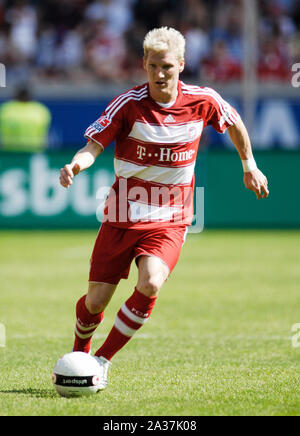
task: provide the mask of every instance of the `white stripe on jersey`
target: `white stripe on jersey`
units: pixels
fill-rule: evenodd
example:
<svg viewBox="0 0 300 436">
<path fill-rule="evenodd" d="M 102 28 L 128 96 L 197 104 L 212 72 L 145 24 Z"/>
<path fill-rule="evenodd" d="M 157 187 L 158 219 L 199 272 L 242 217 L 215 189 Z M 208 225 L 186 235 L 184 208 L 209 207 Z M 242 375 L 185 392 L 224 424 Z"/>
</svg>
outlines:
<svg viewBox="0 0 300 436">
<path fill-rule="evenodd" d="M 217 103 L 221 112 L 222 116 L 219 122 L 221 128 L 226 120 L 230 125 L 234 125 L 237 121 L 238 119 L 234 113 L 231 109 L 229 104 L 224 100 L 223 100 L 221 96 L 213 90 L 209 88 L 204 88 L 203 90 L 199 88 L 197 89 L 199 90 L 190 90 L 187 92 L 182 91 L 184 94 L 203 95 L 207 95 L 213 97 L 213 98 Z"/>
<path fill-rule="evenodd" d="M 109 114 L 109 117 L 112 119 L 114 116 L 128 101 L 133 100 L 139 101 L 143 99 L 148 97 L 148 94 L 146 90 L 144 93 L 138 96 L 131 96 L 124 100 L 116 107 L 114 111 Z"/>
<path fill-rule="evenodd" d="M 146 90 L 147 90 L 147 86 L 145 86 L 139 90 L 135 90 L 133 89 L 125 92 L 121 94 L 117 97 L 107 106 L 106 110 L 109 110 L 119 103 L 121 99 L 126 98 L 129 94 L 132 95 L 138 95 Z"/>
<path fill-rule="evenodd" d="M 111 120 L 114 116 L 121 108 L 126 103 L 131 100 L 140 100 L 147 97 L 148 95 L 147 90 L 148 89 L 144 88 L 143 89 L 137 92 L 138 91 L 131 91 L 117 98 L 117 101 L 115 101 L 108 106 L 110 108 L 108 112 L 106 107 L 106 110 L 105 117 Z M 86 130 L 84 136 L 93 139 L 93 135 L 94 135 L 100 132 L 98 130 L 94 128 L 93 124 L 92 123 Z M 105 126 L 104 126 L 102 130 L 103 130 L 107 127 Z M 107 128 L 109 125 L 108 123 Z"/>
<path fill-rule="evenodd" d="M 192 181 L 194 172 L 195 162 L 187 166 L 181 167 L 146 166 L 139 165 L 115 158 L 114 161 L 115 174 L 119 177 L 129 178 L 134 177 L 145 181 L 168 185 L 189 185 Z"/>
<path fill-rule="evenodd" d="M 175 214 L 182 211 L 182 208 L 179 206 L 157 206 L 149 204 L 138 202 L 140 201 L 132 201 L 128 200 L 130 208 L 130 221 L 169 221 L 173 219 Z"/>
<path fill-rule="evenodd" d="M 136 100 L 140 100 L 139 96 L 140 97 L 144 97 L 148 96 L 147 87 L 147 85 L 140 90 L 138 91 L 132 90 L 120 95 L 120 96 L 116 98 L 113 102 L 108 105 L 105 111 L 106 112 L 106 116 L 111 119 L 114 115 L 123 105 L 124 104 L 132 98 L 128 98 L 131 97 Z"/>
<path fill-rule="evenodd" d="M 128 136 L 137 140 L 150 143 L 173 144 L 185 143 L 192 142 L 201 136 L 203 128 L 203 120 L 200 120 L 191 122 L 172 125 L 161 125 L 147 124 L 143 122 L 137 121 L 134 124 L 131 131 Z"/>
<path fill-rule="evenodd" d="M 90 136 L 96 133 L 99 133 L 99 131 L 98 131 L 91 126 L 89 127 L 88 127 L 85 133 L 85 136 Z"/>
<path fill-rule="evenodd" d="M 220 110 L 222 114 L 227 120 L 232 125 L 235 121 L 236 123 L 236 118 L 231 110 L 229 105 L 228 104 L 217 92 L 210 88 L 204 88 L 202 89 L 199 87 L 187 85 L 189 86 L 185 85 L 182 87 L 182 91 L 184 94 L 201 95 L 208 95 L 214 98 L 214 99 L 218 104 Z M 228 120 L 229 116 L 231 116 L 233 120 Z"/>
<path fill-rule="evenodd" d="M 212 97 L 217 103 L 221 112 L 222 116 L 219 122 L 221 128 L 226 120 L 230 125 L 234 125 L 238 121 L 238 117 L 235 114 L 231 109 L 229 104 L 215 91 L 211 88 L 206 87 L 202 89 L 202 88 L 195 86 L 190 85 L 186 85 L 182 83 L 182 91 L 184 94 L 201 95 L 207 95 Z"/>
</svg>

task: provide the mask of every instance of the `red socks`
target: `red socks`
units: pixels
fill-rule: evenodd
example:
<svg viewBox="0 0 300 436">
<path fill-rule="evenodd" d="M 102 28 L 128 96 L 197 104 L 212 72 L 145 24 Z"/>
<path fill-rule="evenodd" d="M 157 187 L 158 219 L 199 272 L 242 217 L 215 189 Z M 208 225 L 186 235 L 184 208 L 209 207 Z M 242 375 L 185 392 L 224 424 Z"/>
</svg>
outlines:
<svg viewBox="0 0 300 436">
<path fill-rule="evenodd" d="M 92 336 L 97 327 L 102 321 L 104 316 L 104 312 L 97 314 L 91 314 L 87 309 L 85 305 L 85 301 L 86 295 L 85 295 L 79 299 L 76 306 L 76 316 L 77 320 L 75 328 L 75 340 L 74 344 L 73 351 L 81 351 L 86 353 L 90 352 Z"/>
<path fill-rule="evenodd" d="M 102 356 L 109 360 L 125 345 L 139 328 L 146 322 L 150 315 L 155 304 L 157 297 L 148 297 L 141 293 L 135 288 L 135 290 L 131 297 L 125 302 L 119 311 L 115 320 L 115 323 L 106 340 L 103 345 L 99 348 L 95 354 L 97 356 Z"/>
<path fill-rule="evenodd" d="M 123 305 L 119 311 L 115 320 L 115 323 L 106 340 L 102 346 L 95 354 L 97 356 L 102 356 L 109 360 L 125 345 L 139 328 L 146 322 L 150 315 L 155 304 L 157 297 L 148 297 L 141 293 L 136 288 L 134 293 Z M 97 327 L 102 321 L 104 316 L 104 312 L 97 314 L 92 314 L 86 309 L 85 302 L 86 294 L 78 300 L 76 307 L 76 314 L 77 320 L 75 328 L 75 339 L 73 351 L 81 351 L 86 353 L 90 353 L 92 336 Z"/>
</svg>

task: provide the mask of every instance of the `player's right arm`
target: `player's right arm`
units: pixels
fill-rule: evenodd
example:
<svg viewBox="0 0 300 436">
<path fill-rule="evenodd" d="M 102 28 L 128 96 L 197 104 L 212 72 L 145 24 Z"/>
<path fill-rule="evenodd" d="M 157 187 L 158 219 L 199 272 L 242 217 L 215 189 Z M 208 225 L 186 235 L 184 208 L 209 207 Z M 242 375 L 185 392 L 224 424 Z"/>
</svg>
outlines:
<svg viewBox="0 0 300 436">
<path fill-rule="evenodd" d="M 60 183 L 63 187 L 68 188 L 72 185 L 74 177 L 80 172 L 90 167 L 95 161 L 98 156 L 102 153 L 103 149 L 100 144 L 90 139 L 86 145 L 75 154 L 70 164 L 66 164 L 60 171 Z"/>
<path fill-rule="evenodd" d="M 127 92 L 118 96 L 110 102 L 106 109 L 99 118 L 88 127 L 83 136 L 88 139 L 87 145 L 76 153 L 71 163 L 66 165 L 61 169 L 60 178 L 60 182 L 63 187 L 68 188 L 72 185 L 74 176 L 91 166 L 94 162 L 99 154 L 103 152 L 105 148 L 109 146 L 124 130 L 124 119 L 128 117 L 128 109 L 127 104 L 133 97 L 137 99 L 142 96 L 146 96 L 147 92 L 145 85 L 141 90 L 137 91 L 133 88 L 132 92 Z"/>
</svg>

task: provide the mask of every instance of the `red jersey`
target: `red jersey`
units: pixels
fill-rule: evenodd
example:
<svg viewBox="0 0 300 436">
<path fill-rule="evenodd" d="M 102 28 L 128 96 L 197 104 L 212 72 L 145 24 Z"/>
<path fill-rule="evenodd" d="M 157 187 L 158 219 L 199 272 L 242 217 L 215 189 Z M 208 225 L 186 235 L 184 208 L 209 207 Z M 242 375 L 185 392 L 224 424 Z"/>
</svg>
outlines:
<svg viewBox="0 0 300 436">
<path fill-rule="evenodd" d="M 199 143 L 203 129 L 208 125 L 212 125 L 217 132 L 224 133 L 227 127 L 234 125 L 239 118 L 238 113 L 211 88 L 188 85 L 179 80 L 177 99 L 171 107 L 163 107 L 150 96 L 148 83 L 135 87 L 113 99 L 99 119 L 89 126 L 85 133 L 85 137 L 93 140 L 105 149 L 112 141 L 116 140 L 114 164 L 116 180 L 107 199 L 104 215 L 104 220 L 117 227 L 145 229 L 177 225 L 190 225 L 193 217 L 194 170 Z"/>
</svg>

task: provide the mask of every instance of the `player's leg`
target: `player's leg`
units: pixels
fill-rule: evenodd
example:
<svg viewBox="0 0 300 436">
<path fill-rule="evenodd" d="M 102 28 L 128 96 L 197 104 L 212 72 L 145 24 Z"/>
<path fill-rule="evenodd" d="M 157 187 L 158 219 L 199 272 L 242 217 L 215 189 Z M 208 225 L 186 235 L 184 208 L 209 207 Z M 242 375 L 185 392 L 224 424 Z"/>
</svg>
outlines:
<svg viewBox="0 0 300 436">
<path fill-rule="evenodd" d="M 163 260 L 158 257 L 149 255 L 141 255 L 137 258 L 138 274 L 138 281 L 136 287 L 137 290 L 143 294 L 148 297 L 153 297 L 157 296 L 163 284 L 166 280 L 170 274 L 170 270 L 167 264 Z"/>
<path fill-rule="evenodd" d="M 148 319 L 153 309 L 160 289 L 170 273 L 171 273 L 178 260 L 182 246 L 185 240 L 186 230 L 185 226 L 168 229 L 164 228 L 153 231 L 148 231 L 138 238 L 138 242 L 135 248 L 135 253 L 138 269 L 138 281 L 133 293 L 120 309 L 115 320 L 115 323 L 106 340 L 100 349 L 96 351 L 96 356 L 103 356 L 109 360 L 125 345 L 136 332 Z"/>
<path fill-rule="evenodd" d="M 107 224 L 102 224 L 101 228 L 97 236 L 91 258 L 88 293 L 79 299 L 76 306 L 76 321 L 74 351 L 90 352 L 91 338 L 98 325 L 102 322 L 104 315 L 104 310 L 111 298 L 121 278 L 126 278 L 129 272 L 130 264 L 134 255 L 133 251 L 130 245 L 130 241 L 127 241 L 126 236 L 123 230 L 115 228 Z"/>
<path fill-rule="evenodd" d="M 102 356 L 109 360 L 118 352 L 145 323 L 148 319 L 154 307 L 159 291 L 169 274 L 169 268 L 160 258 L 151 256 L 145 256 L 141 255 L 138 260 L 138 283 L 133 293 L 130 297 L 123 305 L 119 311 L 115 320 L 115 323 L 106 340 L 100 349 L 96 351 L 96 356 Z"/>
<path fill-rule="evenodd" d="M 98 326 L 102 322 L 104 315 L 104 311 L 112 296 L 117 286 L 112 284 L 105 283 L 91 282 L 89 284 L 88 293 L 79 299 L 76 305 L 76 314 L 75 337 L 73 351 L 80 351 L 88 353 L 90 352 L 92 336 Z"/>
<path fill-rule="evenodd" d="M 106 307 L 110 301 L 117 287 L 116 284 L 103 283 L 95 282 L 90 282 L 87 295 L 86 294 L 85 305 L 88 311 L 92 314 L 97 314 L 103 312 Z"/>
</svg>

